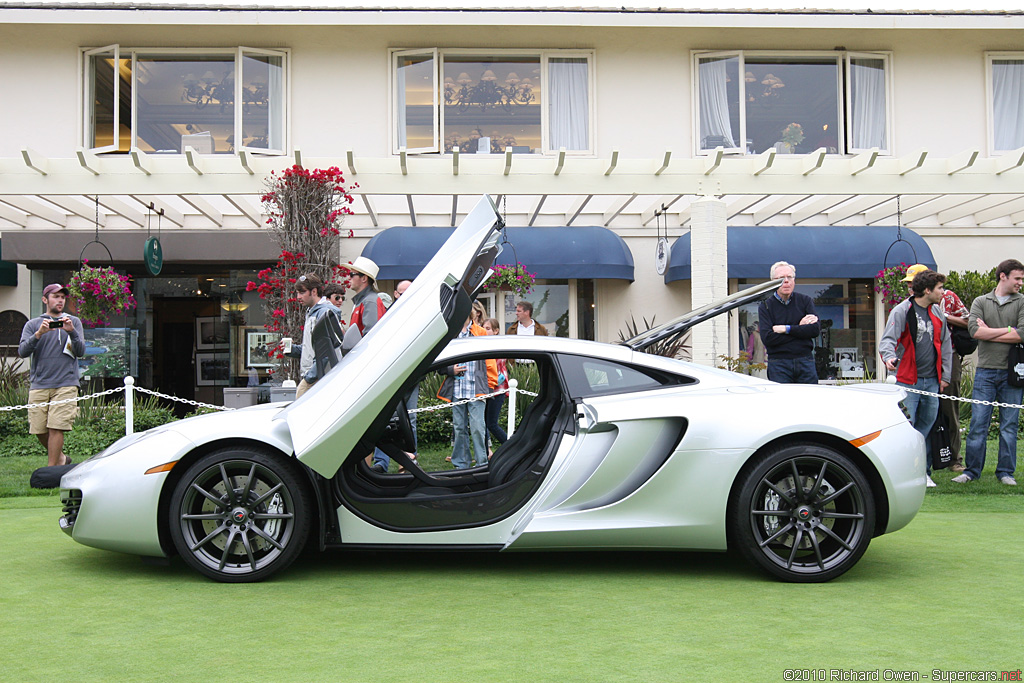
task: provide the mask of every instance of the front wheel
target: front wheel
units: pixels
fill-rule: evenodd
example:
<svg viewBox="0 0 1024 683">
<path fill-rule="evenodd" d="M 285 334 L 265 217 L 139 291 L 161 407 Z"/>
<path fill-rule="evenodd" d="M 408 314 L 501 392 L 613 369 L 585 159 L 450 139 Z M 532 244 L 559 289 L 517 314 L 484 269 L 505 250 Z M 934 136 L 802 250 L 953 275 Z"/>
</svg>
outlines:
<svg viewBox="0 0 1024 683">
<path fill-rule="evenodd" d="M 262 580 L 290 565 L 304 546 L 310 530 L 310 497 L 295 464 L 284 457 L 246 448 L 228 448 L 206 455 L 191 466 L 175 488 L 169 507 L 169 525 L 175 547 L 186 563 L 206 576 L 222 582 L 253 582 Z"/>
<path fill-rule="evenodd" d="M 824 582 L 840 576 L 856 564 L 869 545 L 875 522 L 875 507 L 868 481 L 850 458 L 830 448 L 814 444 L 792 444 L 767 453 L 743 474 L 729 513 L 730 536 L 742 554 L 755 565 L 783 580 L 794 582 Z"/>
</svg>

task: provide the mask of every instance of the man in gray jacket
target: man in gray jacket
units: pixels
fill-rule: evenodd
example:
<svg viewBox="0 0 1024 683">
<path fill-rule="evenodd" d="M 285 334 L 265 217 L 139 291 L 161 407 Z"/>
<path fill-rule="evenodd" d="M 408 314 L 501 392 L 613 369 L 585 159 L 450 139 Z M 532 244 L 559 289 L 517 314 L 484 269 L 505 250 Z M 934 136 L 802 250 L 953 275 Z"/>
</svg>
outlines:
<svg viewBox="0 0 1024 683">
<path fill-rule="evenodd" d="M 1024 264 L 1014 259 L 1007 259 L 997 266 L 998 284 L 992 292 L 976 298 L 971 307 L 968 328 L 972 336 L 978 340 L 978 359 L 973 386 L 972 399 L 1017 405 L 1021 404 L 1023 389 L 1008 384 L 1008 357 L 1010 345 L 1024 342 L 1024 296 L 1020 292 L 1024 277 Z M 958 483 L 966 483 L 980 478 L 985 463 L 987 435 L 992 414 L 992 405 L 972 404 L 969 434 L 966 441 L 965 471 L 951 481 Z M 1020 409 L 1000 407 L 999 412 L 1000 418 L 998 459 L 995 476 L 1003 485 L 1015 485 L 1018 415 Z"/>
<path fill-rule="evenodd" d="M 51 284 L 44 287 L 42 299 L 46 312 L 39 317 L 31 319 L 24 326 L 17 354 L 22 358 L 31 357 L 31 381 L 29 395 L 29 404 L 44 403 L 77 398 L 79 382 L 78 358 L 84 356 L 85 346 L 81 321 L 76 317 L 63 312 L 69 290 L 60 284 Z M 70 464 L 70 460 L 63 453 L 65 433 L 71 430 L 78 411 L 77 402 L 70 402 L 57 405 L 46 405 L 28 409 L 30 433 L 35 434 L 47 452 L 49 466 Z"/>
<path fill-rule="evenodd" d="M 949 329 L 942 306 L 945 276 L 927 269 L 916 275 L 911 283 L 913 296 L 894 307 L 889 316 L 879 347 L 879 352 L 886 367 L 890 372 L 896 372 L 897 383 L 906 387 L 937 394 L 948 385 L 952 361 L 952 349 Z M 914 427 L 927 440 L 939 411 L 938 396 L 909 392 L 904 404 Z M 936 486 L 930 477 L 930 459 L 926 457 L 927 487 Z"/>
</svg>

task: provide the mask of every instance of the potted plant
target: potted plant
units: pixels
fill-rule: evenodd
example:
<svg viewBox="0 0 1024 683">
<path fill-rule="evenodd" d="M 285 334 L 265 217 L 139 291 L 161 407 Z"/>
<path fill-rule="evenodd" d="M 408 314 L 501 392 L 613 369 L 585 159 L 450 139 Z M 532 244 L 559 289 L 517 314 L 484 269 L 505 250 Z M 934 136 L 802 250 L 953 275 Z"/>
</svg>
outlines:
<svg viewBox="0 0 1024 683">
<path fill-rule="evenodd" d="M 506 291 L 512 292 L 520 299 L 533 290 L 537 274 L 528 272 L 523 264 L 518 262 L 513 265 L 505 265 L 499 264 L 494 266 L 494 272 L 484 285 L 483 290 L 487 292 Z"/>
<path fill-rule="evenodd" d="M 787 148 L 787 152 L 792 153 L 799 144 L 803 142 L 805 136 L 800 124 L 793 122 L 788 125 L 782 132 L 781 140 Z"/>
<path fill-rule="evenodd" d="M 903 280 L 906 275 L 908 264 L 902 263 L 879 270 L 875 277 L 875 292 L 880 293 L 882 301 L 887 313 L 897 304 L 908 297 L 908 292 L 906 284 Z"/>
<path fill-rule="evenodd" d="M 126 313 L 137 306 L 128 283 L 129 277 L 116 272 L 113 267 L 89 267 L 87 259 L 80 269 L 72 274 L 68 287 L 71 299 L 75 305 L 78 316 L 87 327 L 109 326 L 111 316 Z"/>
</svg>

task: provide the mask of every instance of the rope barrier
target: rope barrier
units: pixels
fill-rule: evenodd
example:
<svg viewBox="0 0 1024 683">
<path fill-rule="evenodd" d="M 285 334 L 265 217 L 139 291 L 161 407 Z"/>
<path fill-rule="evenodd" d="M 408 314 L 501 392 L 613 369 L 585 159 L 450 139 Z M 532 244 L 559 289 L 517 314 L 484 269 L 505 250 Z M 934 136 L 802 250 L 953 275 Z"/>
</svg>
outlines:
<svg viewBox="0 0 1024 683">
<path fill-rule="evenodd" d="M 1024 405 L 1004 403 L 995 401 L 989 401 L 950 395 L 922 390 L 902 385 L 897 385 L 904 390 L 913 393 L 945 399 L 953 401 L 1004 408 L 1024 409 Z"/>
</svg>

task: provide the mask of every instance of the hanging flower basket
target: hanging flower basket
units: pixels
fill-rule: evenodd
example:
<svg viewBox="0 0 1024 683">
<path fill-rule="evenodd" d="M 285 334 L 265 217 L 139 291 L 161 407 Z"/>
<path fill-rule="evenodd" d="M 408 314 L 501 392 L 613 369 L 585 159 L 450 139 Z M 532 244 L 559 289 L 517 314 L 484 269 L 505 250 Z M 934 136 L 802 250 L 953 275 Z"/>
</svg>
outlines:
<svg viewBox="0 0 1024 683">
<path fill-rule="evenodd" d="M 90 267 L 86 261 L 79 270 L 73 273 L 68 287 L 71 298 L 84 325 L 91 327 L 108 326 L 112 316 L 126 313 L 136 307 L 136 302 L 127 283 L 130 278 L 119 274 L 111 267 Z"/>
<path fill-rule="evenodd" d="M 906 275 L 908 264 L 902 263 L 880 270 L 875 277 L 875 291 L 881 294 L 882 302 L 887 311 L 908 297 L 908 292 L 906 284 L 903 279 Z"/>
<path fill-rule="evenodd" d="M 536 273 L 529 273 L 523 265 L 518 262 L 514 265 L 494 265 L 494 272 L 484 285 L 483 292 L 493 292 L 501 290 L 514 292 L 520 298 L 532 291 L 536 278 Z"/>
</svg>

